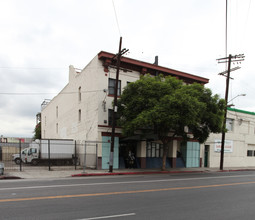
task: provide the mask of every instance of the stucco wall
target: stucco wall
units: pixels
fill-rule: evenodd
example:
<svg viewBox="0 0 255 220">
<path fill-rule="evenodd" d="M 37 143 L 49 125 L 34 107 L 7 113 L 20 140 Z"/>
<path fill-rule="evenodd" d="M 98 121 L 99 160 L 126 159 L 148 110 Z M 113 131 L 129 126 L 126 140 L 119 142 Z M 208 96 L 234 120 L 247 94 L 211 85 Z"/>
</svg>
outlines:
<svg viewBox="0 0 255 220">
<path fill-rule="evenodd" d="M 75 71 L 74 67 L 70 66 L 69 71 L 69 83 L 65 87 L 47 106 L 42 112 L 42 138 L 65 138 L 79 140 L 85 140 L 89 137 L 96 140 L 97 131 L 98 113 L 98 104 L 97 100 L 100 92 L 103 93 L 103 90 L 99 91 L 97 84 L 97 74 L 93 74 L 98 71 L 97 59 L 93 59 L 79 74 Z M 78 97 L 79 91 L 79 87 L 81 87 L 81 101 Z M 79 120 L 79 109 L 81 112 L 81 120 Z"/>
<path fill-rule="evenodd" d="M 224 152 L 224 167 L 242 167 L 255 166 L 255 157 L 247 157 L 247 150 L 255 146 L 255 115 L 253 114 L 232 111 L 228 111 L 227 118 L 233 119 L 233 131 L 227 131 L 225 139 L 233 142 L 232 152 Z M 210 146 L 209 159 L 209 167 L 219 167 L 220 163 L 220 152 L 215 152 L 215 140 L 221 140 L 221 134 L 211 134 L 205 144 Z"/>
<path fill-rule="evenodd" d="M 85 141 L 98 141 L 98 156 L 102 157 L 102 132 L 111 132 L 111 128 L 108 124 L 108 109 L 112 109 L 113 96 L 108 96 L 108 82 L 109 78 L 116 78 L 116 68 L 109 68 L 109 72 L 105 72 L 102 61 L 100 61 L 97 55 L 81 72 L 77 72 L 73 66 L 69 66 L 69 82 L 57 96 L 53 98 L 49 104 L 42 111 L 41 119 L 42 121 L 42 138 L 63 139 L 73 139 L 81 143 Z M 119 80 L 121 80 L 121 88 L 122 92 L 127 83 L 128 82 L 133 82 L 140 78 L 140 73 L 133 71 L 126 71 L 120 70 Z M 83 153 L 84 149 L 83 145 L 78 145 L 79 147 L 78 152 Z M 81 100 L 79 100 L 79 88 L 81 88 Z M 81 119 L 79 122 L 79 109 L 81 112 Z M 116 129 L 116 133 L 121 133 L 121 129 Z"/>
</svg>

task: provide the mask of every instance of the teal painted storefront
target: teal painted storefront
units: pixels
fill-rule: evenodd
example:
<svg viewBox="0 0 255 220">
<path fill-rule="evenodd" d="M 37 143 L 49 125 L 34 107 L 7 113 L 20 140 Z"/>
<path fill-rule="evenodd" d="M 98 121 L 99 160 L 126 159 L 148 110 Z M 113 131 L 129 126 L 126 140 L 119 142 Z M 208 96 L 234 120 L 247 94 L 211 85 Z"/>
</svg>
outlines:
<svg viewBox="0 0 255 220">
<path fill-rule="evenodd" d="M 181 144 L 181 151 L 182 157 L 185 163 L 185 165 L 187 168 L 194 167 L 200 167 L 200 144 L 197 142 L 186 142 Z"/>
<path fill-rule="evenodd" d="M 110 145 L 111 137 L 107 136 L 102 136 L 102 169 L 109 169 L 109 165 L 110 151 L 111 143 Z M 119 137 L 115 137 L 114 146 L 114 152 L 113 167 L 114 169 L 118 169 L 119 167 Z"/>
</svg>

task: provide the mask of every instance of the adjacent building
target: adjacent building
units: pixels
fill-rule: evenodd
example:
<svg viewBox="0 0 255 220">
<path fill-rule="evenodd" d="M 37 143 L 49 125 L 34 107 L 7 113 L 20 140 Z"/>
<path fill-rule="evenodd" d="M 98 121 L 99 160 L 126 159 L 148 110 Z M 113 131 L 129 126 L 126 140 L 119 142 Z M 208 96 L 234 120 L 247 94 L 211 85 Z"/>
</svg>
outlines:
<svg viewBox="0 0 255 220">
<path fill-rule="evenodd" d="M 225 139 L 224 162 L 224 167 L 250 167 L 255 166 L 255 113 L 253 112 L 246 111 L 233 108 L 228 108 L 226 125 L 227 131 Z M 221 140 L 221 134 L 211 134 L 207 140 L 205 144 L 201 149 L 203 152 L 203 159 L 202 166 L 207 167 L 219 167 L 220 162 Z"/>
</svg>

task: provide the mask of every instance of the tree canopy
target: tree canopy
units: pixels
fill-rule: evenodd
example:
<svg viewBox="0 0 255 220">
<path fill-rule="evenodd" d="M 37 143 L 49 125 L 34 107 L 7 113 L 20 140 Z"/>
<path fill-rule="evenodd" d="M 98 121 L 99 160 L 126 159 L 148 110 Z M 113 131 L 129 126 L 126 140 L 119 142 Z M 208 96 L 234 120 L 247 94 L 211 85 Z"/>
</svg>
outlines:
<svg viewBox="0 0 255 220">
<path fill-rule="evenodd" d="M 41 122 L 40 122 L 35 126 L 33 139 L 41 139 Z"/>
<path fill-rule="evenodd" d="M 149 75 L 141 76 L 141 79 L 127 85 L 118 101 L 118 113 L 120 117 L 120 124 L 122 127 L 125 135 L 130 136 L 139 130 L 145 133 L 152 133 L 157 134 L 159 138 L 162 142 L 164 147 L 163 165 L 168 150 L 166 146 L 170 139 L 176 136 L 180 136 L 186 141 L 188 137 L 187 127 L 193 135 L 193 138 L 197 140 L 201 143 L 205 142 L 211 132 L 216 133 L 221 132 L 224 112 L 225 101 L 217 95 L 212 95 L 211 90 L 198 83 L 188 84 L 184 84 L 182 81 L 170 76 L 164 77 L 162 75 L 154 77 Z"/>
</svg>

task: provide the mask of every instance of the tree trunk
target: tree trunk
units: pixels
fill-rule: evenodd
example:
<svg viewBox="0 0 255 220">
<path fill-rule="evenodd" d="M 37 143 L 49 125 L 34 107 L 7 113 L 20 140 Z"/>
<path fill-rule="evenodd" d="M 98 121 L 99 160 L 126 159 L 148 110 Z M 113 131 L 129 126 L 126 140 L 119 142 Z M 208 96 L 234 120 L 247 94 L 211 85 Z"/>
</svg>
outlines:
<svg viewBox="0 0 255 220">
<path fill-rule="evenodd" d="M 162 141 L 163 143 L 163 151 L 162 166 L 162 171 L 165 171 L 166 169 L 166 160 L 168 152 L 168 148 L 169 150 L 168 146 L 168 142 L 164 141 Z"/>
</svg>

